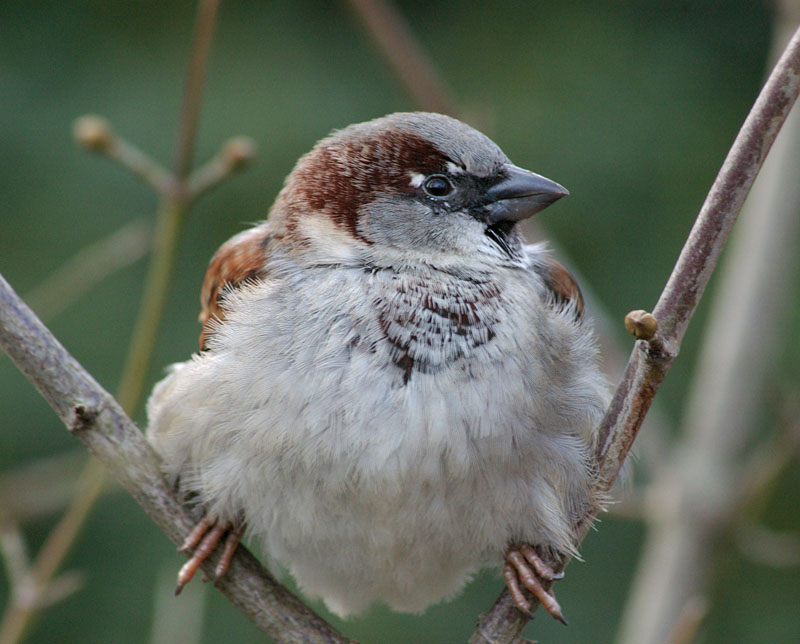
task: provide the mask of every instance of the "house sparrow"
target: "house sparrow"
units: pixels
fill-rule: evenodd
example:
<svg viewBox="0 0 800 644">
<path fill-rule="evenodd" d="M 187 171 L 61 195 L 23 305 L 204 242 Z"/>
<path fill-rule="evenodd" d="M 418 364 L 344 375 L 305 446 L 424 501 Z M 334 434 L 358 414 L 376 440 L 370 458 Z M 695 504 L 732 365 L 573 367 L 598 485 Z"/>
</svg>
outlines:
<svg viewBox="0 0 800 644">
<path fill-rule="evenodd" d="M 458 120 L 432 113 L 398 113 L 333 132 L 296 163 L 265 222 L 234 236 L 212 258 L 202 289 L 200 354 L 173 366 L 148 400 L 149 440 L 163 459 L 166 472 L 206 513 L 184 546 L 195 553 L 178 576 L 180 589 L 215 548 L 225 546 L 217 573 L 223 575 L 244 528 L 261 539 L 270 561 L 291 571 L 305 595 L 322 598 L 330 610 L 342 616 L 360 613 L 376 600 L 398 611 L 416 612 L 453 595 L 482 567 L 505 565 L 504 576 L 521 611 L 530 608 L 521 586 L 531 591 L 555 617 L 563 620 L 557 601 L 539 580 L 556 578 L 540 555 L 575 554 L 574 524 L 593 505 L 594 445 L 608 395 L 578 284 L 541 244 L 525 246 L 516 224 L 568 194 L 560 184 L 513 165 L 494 142 Z"/>
</svg>

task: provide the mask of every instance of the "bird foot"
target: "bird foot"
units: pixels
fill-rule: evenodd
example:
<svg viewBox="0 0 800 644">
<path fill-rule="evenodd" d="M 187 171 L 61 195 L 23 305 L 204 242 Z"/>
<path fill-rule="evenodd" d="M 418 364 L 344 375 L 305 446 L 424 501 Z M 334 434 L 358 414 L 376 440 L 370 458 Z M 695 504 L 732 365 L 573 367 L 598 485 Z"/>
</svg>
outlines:
<svg viewBox="0 0 800 644">
<path fill-rule="evenodd" d="M 241 534 L 233 528 L 233 524 L 227 521 L 221 522 L 204 516 L 186 538 L 178 550 L 191 555 L 178 574 L 175 594 L 179 595 L 184 586 L 193 578 L 200 567 L 217 548 L 224 538 L 223 552 L 215 569 L 215 580 L 219 579 L 226 574 L 235 551 L 241 539 Z"/>
<path fill-rule="evenodd" d="M 521 586 L 530 591 L 547 611 L 552 616 L 563 624 L 567 624 L 560 606 L 552 592 L 542 583 L 543 581 L 549 586 L 551 582 L 563 578 L 564 572 L 555 572 L 538 554 L 531 545 L 523 544 L 509 549 L 506 558 L 506 564 L 503 571 L 504 578 L 517 608 L 525 614 L 530 615 L 530 603 L 526 598 L 522 590 Z"/>
</svg>

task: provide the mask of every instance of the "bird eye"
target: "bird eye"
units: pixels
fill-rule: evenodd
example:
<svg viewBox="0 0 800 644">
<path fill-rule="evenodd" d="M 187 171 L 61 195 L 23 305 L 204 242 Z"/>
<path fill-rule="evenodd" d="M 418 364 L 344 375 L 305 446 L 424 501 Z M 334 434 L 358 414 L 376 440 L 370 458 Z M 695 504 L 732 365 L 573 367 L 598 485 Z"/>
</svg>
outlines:
<svg viewBox="0 0 800 644">
<path fill-rule="evenodd" d="M 441 198 L 445 197 L 452 193 L 454 189 L 453 185 L 449 179 L 441 175 L 432 175 L 425 180 L 423 187 L 426 193 L 432 197 Z"/>
</svg>

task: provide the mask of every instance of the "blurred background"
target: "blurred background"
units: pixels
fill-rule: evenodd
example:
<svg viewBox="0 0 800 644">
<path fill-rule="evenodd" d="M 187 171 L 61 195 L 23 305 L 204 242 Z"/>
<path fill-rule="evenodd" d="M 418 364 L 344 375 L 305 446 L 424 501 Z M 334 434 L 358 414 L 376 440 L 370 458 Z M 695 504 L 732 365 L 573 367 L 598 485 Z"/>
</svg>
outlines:
<svg viewBox="0 0 800 644">
<path fill-rule="evenodd" d="M 473 3 L 437 0 L 395 4 L 434 65 L 458 114 L 490 135 L 516 163 L 567 185 L 572 196 L 538 216 L 532 236 L 551 238 L 561 259 L 580 274 L 614 374 L 631 349 L 621 321 L 629 309 L 652 309 L 708 190 L 766 75 L 778 5 L 751 0 L 511 2 Z M 124 168 L 78 149 L 71 137 L 72 121 L 85 113 L 102 114 L 125 137 L 167 166 L 171 165 L 196 6 L 194 2 L 2 1 L 0 9 L 0 273 L 27 299 L 69 351 L 111 392 L 117 387 L 145 275 L 147 238 L 158 201 L 152 192 Z M 147 387 L 159 379 L 165 366 L 197 350 L 199 290 L 207 261 L 223 240 L 264 216 L 295 160 L 330 129 L 417 106 L 348 2 L 303 1 L 243 2 L 222 3 L 210 61 L 196 151 L 197 163 L 209 159 L 231 135 L 249 135 L 259 147 L 253 164 L 198 201 L 183 232 L 168 304 Z M 800 370 L 800 321 L 792 261 L 780 272 L 781 314 L 758 331 L 775 342 L 756 387 L 755 418 L 735 457 L 746 473 L 749 457 L 778 439 L 780 459 L 747 500 L 707 538 L 701 582 L 675 621 L 674 642 L 800 642 L 800 472 L 795 441 L 779 442 L 797 429 Z M 184 559 L 131 499 L 112 485 L 95 508 L 69 556 L 53 598 L 28 631 L 28 642 L 167 643 L 261 642 L 266 639 L 210 586 L 195 583 L 177 600 L 171 597 L 175 574 Z M 660 467 L 674 456 L 682 438 L 709 311 L 718 280 L 714 280 L 658 397 L 658 408 L 644 426 L 640 454 L 616 507 L 605 515 L 556 589 L 570 623 L 566 629 L 541 611 L 525 634 L 542 642 L 630 642 L 631 594 L 642 554 L 665 522 L 659 510 L 671 502 L 656 494 L 677 470 Z M 0 573 L 0 608 L 11 603 L 10 569 L 36 554 L 68 503 L 86 454 L 6 356 L 0 356 L 0 515 L 4 567 Z M 418 616 L 394 615 L 380 607 L 336 627 L 362 642 L 465 642 L 503 586 L 498 570 L 480 574 L 460 597 Z M 122 230 L 120 246 L 102 267 L 91 265 L 92 249 Z M 92 286 L 79 296 L 71 290 L 85 281 Z M 734 468 L 726 479 L 730 485 L 743 479 Z M 63 271 L 77 260 L 77 279 Z M 634 595 L 648 597 L 649 589 L 637 584 Z M 796 248 L 796 227 L 785 234 Z"/>
</svg>

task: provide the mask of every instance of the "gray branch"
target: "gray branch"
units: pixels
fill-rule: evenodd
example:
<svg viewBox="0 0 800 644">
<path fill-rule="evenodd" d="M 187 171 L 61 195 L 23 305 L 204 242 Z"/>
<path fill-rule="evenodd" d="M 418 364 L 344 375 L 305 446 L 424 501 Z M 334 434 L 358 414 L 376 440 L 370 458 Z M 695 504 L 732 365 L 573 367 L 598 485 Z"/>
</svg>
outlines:
<svg viewBox="0 0 800 644">
<path fill-rule="evenodd" d="M 102 462 L 174 543 L 179 544 L 194 525 L 194 520 L 173 493 L 161 473 L 158 458 L 135 425 L 124 413 L 114 398 L 99 385 L 63 347 L 16 294 L 0 275 L 0 345 L 44 397 L 73 434 Z M 343 644 L 349 641 L 277 582 L 244 547 L 239 547 L 228 574 L 216 584 L 220 590 L 254 623 L 277 642 L 289 644 Z M 207 574 L 213 579 L 215 556 L 203 566 Z"/>
</svg>

